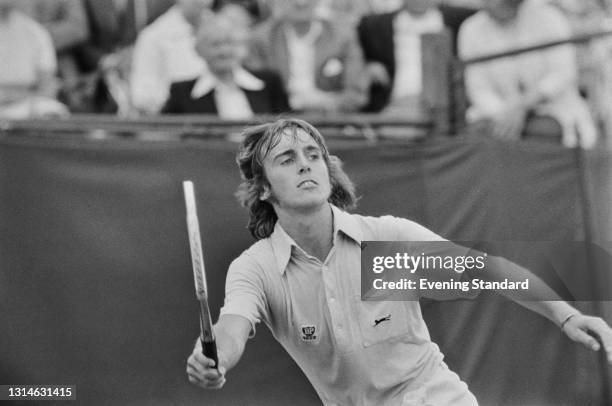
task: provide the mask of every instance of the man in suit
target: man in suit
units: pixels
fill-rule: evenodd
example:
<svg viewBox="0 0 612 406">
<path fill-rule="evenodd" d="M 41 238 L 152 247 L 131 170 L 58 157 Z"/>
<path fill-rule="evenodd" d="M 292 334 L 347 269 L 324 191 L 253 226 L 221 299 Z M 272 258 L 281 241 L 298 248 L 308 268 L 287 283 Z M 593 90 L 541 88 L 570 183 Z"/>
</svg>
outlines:
<svg viewBox="0 0 612 406">
<path fill-rule="evenodd" d="M 388 107 L 414 105 L 419 103 L 422 86 L 420 35 L 427 33 L 440 33 L 447 27 L 455 34 L 461 22 L 475 10 L 467 8 L 445 6 L 435 7 L 435 0 L 403 0 L 401 8 L 396 11 L 365 16 L 358 25 L 359 40 L 362 47 L 371 84 L 369 104 L 365 107 L 366 111 L 378 112 Z"/>
<path fill-rule="evenodd" d="M 249 66 L 260 68 L 278 69 L 288 92 L 292 109 L 305 112 L 346 112 L 359 110 L 365 103 L 367 96 L 367 84 L 365 80 L 363 58 L 353 28 L 347 25 L 321 18 L 317 14 L 318 0 L 287 0 L 277 4 L 278 9 L 275 17 L 258 26 L 253 36 Z"/>
<path fill-rule="evenodd" d="M 289 110 L 287 97 L 279 75 L 269 70 L 256 70 L 250 71 L 242 67 L 242 61 L 246 55 L 248 27 L 237 27 L 234 19 L 222 13 L 203 19 L 196 35 L 196 51 L 206 63 L 208 69 L 195 79 L 173 83 L 170 88 L 170 95 L 163 109 L 164 113 L 201 113 L 216 114 L 223 119 L 247 119 L 256 114 L 278 114 Z"/>
</svg>

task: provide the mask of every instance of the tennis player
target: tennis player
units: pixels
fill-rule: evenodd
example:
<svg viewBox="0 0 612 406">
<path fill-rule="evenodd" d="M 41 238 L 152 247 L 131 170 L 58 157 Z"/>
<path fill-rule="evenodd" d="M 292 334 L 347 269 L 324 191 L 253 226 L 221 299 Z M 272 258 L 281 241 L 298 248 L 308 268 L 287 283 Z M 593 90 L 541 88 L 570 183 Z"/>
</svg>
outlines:
<svg viewBox="0 0 612 406">
<path fill-rule="evenodd" d="M 263 321 L 305 373 L 325 405 L 438 405 L 467 406 L 477 405 L 477 401 L 464 382 L 446 366 L 438 346 L 431 341 L 418 301 L 360 301 L 360 241 L 444 241 L 440 236 L 412 221 L 389 216 L 371 217 L 349 214 L 345 211 L 355 206 L 354 186 L 340 167 L 340 160 L 330 155 L 321 134 L 310 124 L 296 119 L 283 119 L 247 129 L 237 160 L 243 179 L 237 195 L 250 214 L 248 229 L 258 241 L 231 263 L 227 276 L 225 302 L 218 321 L 214 327 L 218 346 L 219 365 L 202 355 L 199 339 L 186 364 L 189 381 L 205 389 L 218 389 L 224 386 L 226 372 L 237 364 L 258 322 Z M 552 320 L 572 339 L 594 350 L 599 350 L 599 344 L 588 332 L 599 335 L 612 364 L 612 330 L 602 319 L 584 315 L 564 301 L 537 301 L 538 297 L 531 297 L 534 301 L 518 303 Z M 516 266 L 520 275 L 511 275 L 520 281 L 529 276 L 535 292 L 544 293 L 549 299 L 554 294 L 545 284 L 524 268 Z M 510 277 L 501 270 L 486 270 L 492 279 Z"/>
</svg>

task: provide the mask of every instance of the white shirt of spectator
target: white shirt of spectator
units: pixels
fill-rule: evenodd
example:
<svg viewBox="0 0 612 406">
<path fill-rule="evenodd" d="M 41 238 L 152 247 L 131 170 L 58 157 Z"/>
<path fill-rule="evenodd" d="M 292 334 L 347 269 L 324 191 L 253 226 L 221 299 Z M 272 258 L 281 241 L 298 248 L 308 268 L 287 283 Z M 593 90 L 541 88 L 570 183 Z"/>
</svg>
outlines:
<svg viewBox="0 0 612 406">
<path fill-rule="evenodd" d="M 218 116 L 223 119 L 247 119 L 253 117 L 253 112 L 243 89 L 254 91 L 262 90 L 265 86 L 264 82 L 254 76 L 246 70 L 239 68 L 234 73 L 234 84 L 223 83 L 211 74 L 206 74 L 200 77 L 194 85 L 190 96 L 195 99 L 199 98 L 214 90 L 214 95 Z"/>
<path fill-rule="evenodd" d="M 141 32 L 135 44 L 130 82 L 132 103 L 136 109 L 149 113 L 158 113 L 168 97 L 171 83 L 190 79 L 201 75 L 207 70 L 205 63 L 195 50 L 195 35 L 193 27 L 187 22 L 180 10 L 176 7 L 172 7 Z"/>
<path fill-rule="evenodd" d="M 468 111 L 468 120 L 473 121 L 501 114 L 510 105 L 521 98 L 524 93 L 535 90 L 548 100 L 536 108 L 537 114 L 553 116 L 563 127 L 563 144 L 568 147 L 580 145 L 586 148 L 592 147 L 596 140 L 596 129 L 586 102 L 579 95 L 576 83 L 577 79 L 577 69 L 575 49 L 572 45 L 564 45 L 479 64 L 469 65 L 465 70 L 466 90 L 472 105 Z M 461 27 L 458 44 L 460 56 L 464 59 L 480 56 L 567 38 L 572 34 L 568 21 L 558 9 L 540 0 L 525 0 L 520 6 L 516 20 L 510 25 L 500 26 L 489 15 L 482 11 L 470 17 Z"/>
<path fill-rule="evenodd" d="M 304 36 L 299 36 L 292 27 L 287 27 L 286 31 L 289 59 L 289 68 L 288 89 L 290 106 L 294 109 L 298 110 L 302 109 L 310 94 L 319 92 L 316 87 L 315 82 L 315 44 L 322 31 L 322 24 L 319 22 L 313 22 L 308 32 Z"/>
<path fill-rule="evenodd" d="M 396 16 L 394 23 L 394 51 L 396 68 L 392 92 L 392 101 L 401 99 L 407 96 L 412 96 L 419 95 L 422 91 L 422 68 L 421 45 L 420 34 L 438 32 L 442 31 L 444 26 L 442 16 L 439 10 L 434 8 L 428 11 L 423 16 L 415 16 L 402 9 Z"/>
<path fill-rule="evenodd" d="M 54 73 L 57 69 L 57 63 L 55 51 L 50 34 L 39 24 L 19 11 L 13 11 L 7 20 L 0 22 L 0 86 L 36 86 L 40 71 Z"/>
</svg>

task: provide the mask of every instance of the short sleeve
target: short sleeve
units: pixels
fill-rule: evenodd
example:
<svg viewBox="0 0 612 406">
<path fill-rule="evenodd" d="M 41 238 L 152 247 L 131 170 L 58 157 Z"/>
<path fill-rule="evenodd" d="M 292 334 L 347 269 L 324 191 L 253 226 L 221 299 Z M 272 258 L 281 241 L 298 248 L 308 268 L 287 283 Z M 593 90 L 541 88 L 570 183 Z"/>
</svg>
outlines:
<svg viewBox="0 0 612 406">
<path fill-rule="evenodd" d="M 255 325 L 263 319 L 267 319 L 267 308 L 265 296 L 263 269 L 247 254 L 243 254 L 233 261 L 229 268 L 226 280 L 224 305 L 220 311 L 220 315 L 237 315 L 246 318 L 251 324 L 251 332 L 250 337 L 255 336 Z"/>
<path fill-rule="evenodd" d="M 410 244 L 412 255 L 445 258 L 456 258 L 464 260 L 467 256 L 476 257 L 483 254 L 481 252 L 455 243 L 446 239 L 429 229 L 413 221 L 402 218 L 390 216 L 384 216 L 383 219 L 388 222 L 388 226 L 395 234 L 394 241 L 407 241 L 414 242 L 414 244 Z M 439 294 L 433 294 L 421 292 L 421 296 L 437 300 L 474 299 L 479 293 L 481 289 L 470 289 L 466 291 L 450 291 Z M 469 283 L 472 279 L 472 274 L 469 272 L 462 272 L 458 273 L 452 270 L 441 272 L 437 269 L 430 269 L 425 273 L 430 281 L 447 281 L 452 277 L 456 277 L 458 280 Z"/>
</svg>

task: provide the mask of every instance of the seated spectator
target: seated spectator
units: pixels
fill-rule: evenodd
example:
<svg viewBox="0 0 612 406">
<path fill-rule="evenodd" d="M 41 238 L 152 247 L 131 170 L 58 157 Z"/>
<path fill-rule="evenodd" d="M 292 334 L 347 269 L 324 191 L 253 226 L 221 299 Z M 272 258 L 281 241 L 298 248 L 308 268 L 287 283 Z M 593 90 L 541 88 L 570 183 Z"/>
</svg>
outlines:
<svg viewBox="0 0 612 406">
<path fill-rule="evenodd" d="M 88 41 L 77 47 L 75 51 L 80 69 L 84 79 L 83 83 L 84 111 L 91 112 L 128 114 L 131 107 L 127 85 L 131 62 L 132 46 L 139 32 L 146 26 L 169 8 L 174 0 L 82 0 L 85 6 L 89 25 L 90 35 Z"/>
<path fill-rule="evenodd" d="M 433 0 L 399 0 L 394 2 L 399 7 L 390 11 L 364 16 L 358 24 L 359 41 L 363 50 L 371 83 L 370 90 L 369 103 L 364 110 L 372 112 L 401 113 L 411 109 L 421 110 L 422 106 L 423 79 L 421 49 L 421 35 L 431 33 L 439 33 L 450 31 L 452 42 L 452 49 L 455 53 L 456 45 L 454 39 L 461 23 L 469 16 L 475 12 L 475 8 L 452 4 L 446 4 Z M 381 10 L 377 5 L 373 10 Z"/>
<path fill-rule="evenodd" d="M 467 66 L 465 74 L 467 95 L 471 103 L 468 113 L 468 121 L 481 124 L 488 128 L 493 136 L 509 139 L 518 139 L 522 136 L 534 136 L 561 141 L 567 147 L 581 146 L 587 148 L 593 146 L 596 140 L 596 130 L 587 105 L 578 93 L 575 52 L 573 45 L 564 45 Z M 459 36 L 459 51 L 462 58 L 466 59 L 567 38 L 572 34 L 567 19 L 555 8 L 539 0 L 487 0 L 483 10 L 466 20 L 461 28 Z"/>
<path fill-rule="evenodd" d="M 201 113 L 216 114 L 223 119 L 247 119 L 256 114 L 278 114 L 289 110 L 287 98 L 280 77 L 271 71 L 249 71 L 242 67 L 242 61 L 246 55 L 247 47 L 247 32 L 236 27 L 234 21 L 226 15 L 220 14 L 213 17 L 205 19 L 197 33 L 196 51 L 206 62 L 209 70 L 195 79 L 173 83 L 170 89 L 170 96 L 163 110 L 164 113 Z"/>
<path fill-rule="evenodd" d="M 576 51 L 578 67 L 578 87 L 581 94 L 585 96 L 590 109 L 603 135 L 610 146 L 612 141 L 612 39 L 609 35 L 583 43 L 576 44 Z M 610 1 L 590 0 L 556 0 L 552 2 L 568 17 L 574 34 L 578 35 L 609 30 L 612 22 L 611 17 Z"/>
<path fill-rule="evenodd" d="M 202 60 L 196 52 L 194 47 L 195 37 L 195 28 L 200 21 L 202 13 L 210 9 L 213 5 L 213 0 L 176 0 L 175 5 L 149 26 L 142 31 L 137 40 L 134 50 L 132 68 L 130 80 L 132 102 L 135 108 L 142 113 L 151 114 L 158 113 L 166 101 L 171 83 L 190 79 L 199 75 L 206 69 Z"/>
<path fill-rule="evenodd" d="M 353 29 L 349 26 L 321 18 L 315 13 L 319 4 L 319 0 L 287 0 L 277 4 L 274 17 L 258 26 L 253 36 L 251 55 L 249 66 L 259 68 L 278 69 L 289 95 L 290 106 L 293 110 L 304 112 L 347 112 L 359 110 L 365 103 L 367 96 L 367 83 L 364 76 L 362 55 Z"/>
<path fill-rule="evenodd" d="M 403 0 L 401 9 L 393 12 L 365 16 L 360 22 L 358 28 L 359 37 L 366 61 L 368 73 L 371 83 L 369 104 L 365 107 L 366 111 L 378 112 L 384 109 L 388 112 L 399 112 L 408 109 L 420 108 L 423 80 L 420 35 L 427 33 L 435 33 L 444 31 L 444 22 L 441 12 L 435 7 L 433 0 Z"/>
<path fill-rule="evenodd" d="M 33 117 L 63 115 L 67 114 L 67 108 L 56 100 L 57 84 L 55 77 L 57 62 L 52 41 L 47 31 L 38 23 L 15 8 L 15 0 L 0 0 L 0 70 L 0 116 L 7 118 L 23 119 Z"/>
<path fill-rule="evenodd" d="M 82 0 L 31 0 L 22 2 L 23 7 L 27 9 L 28 15 L 44 26 L 51 36 L 58 60 L 58 74 L 61 82 L 59 98 L 71 108 L 78 109 L 80 102 L 78 95 L 78 90 L 80 82 L 80 72 L 75 58 L 74 49 L 85 42 L 89 37 L 89 31 L 86 12 Z"/>
</svg>

